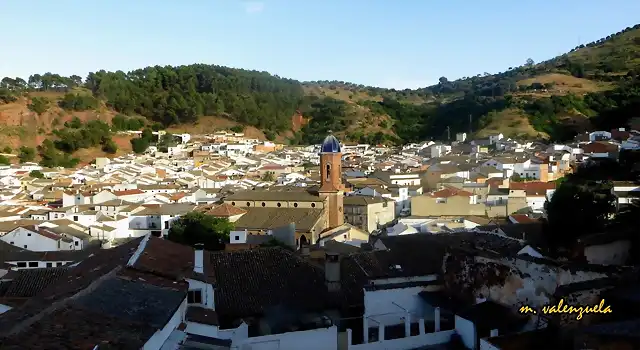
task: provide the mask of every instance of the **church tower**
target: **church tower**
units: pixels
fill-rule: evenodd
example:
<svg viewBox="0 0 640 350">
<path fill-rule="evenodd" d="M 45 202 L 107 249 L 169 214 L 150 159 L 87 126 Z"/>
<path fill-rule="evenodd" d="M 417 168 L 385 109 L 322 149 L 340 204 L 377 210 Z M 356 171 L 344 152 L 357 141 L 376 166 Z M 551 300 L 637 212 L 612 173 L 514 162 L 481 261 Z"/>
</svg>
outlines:
<svg viewBox="0 0 640 350">
<path fill-rule="evenodd" d="M 324 140 L 321 146 L 320 155 L 320 165 L 321 185 L 318 192 L 320 196 L 327 198 L 327 202 L 328 228 L 334 228 L 340 226 L 344 223 L 343 203 L 344 189 L 342 182 L 342 168 L 341 164 L 342 158 L 341 147 L 339 142 L 333 135 L 329 135 Z"/>
</svg>

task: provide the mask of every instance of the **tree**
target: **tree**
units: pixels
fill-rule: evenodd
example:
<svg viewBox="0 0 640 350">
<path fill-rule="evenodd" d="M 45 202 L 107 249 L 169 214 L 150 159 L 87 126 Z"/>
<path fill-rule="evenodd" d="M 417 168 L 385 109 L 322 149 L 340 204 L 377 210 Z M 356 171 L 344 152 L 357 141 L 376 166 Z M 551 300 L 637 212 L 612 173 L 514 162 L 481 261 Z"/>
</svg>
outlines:
<svg viewBox="0 0 640 350">
<path fill-rule="evenodd" d="M 30 147 L 22 146 L 19 150 L 18 158 L 22 164 L 23 163 L 30 162 L 34 160 L 36 155 L 36 151 L 35 149 Z"/>
<path fill-rule="evenodd" d="M 532 60 L 534 59 L 528 58 L 526 61 L 525 66 L 530 67 L 531 67 L 536 63 Z"/>
<path fill-rule="evenodd" d="M 132 146 L 132 150 L 137 154 L 141 154 L 145 152 L 148 149 L 149 145 L 149 140 L 141 137 L 142 138 L 135 138 L 130 140 L 130 142 Z"/>
<path fill-rule="evenodd" d="M 12 149 L 10 146 L 6 146 L 2 149 L 2 153 L 9 154 L 11 154 L 13 150 Z"/>
<path fill-rule="evenodd" d="M 227 218 L 219 218 L 199 212 L 189 212 L 174 222 L 169 232 L 168 239 L 175 242 L 188 245 L 203 244 L 205 249 L 210 250 L 222 250 L 229 239 L 229 234 L 233 229 L 233 225 Z"/>
<path fill-rule="evenodd" d="M 107 153 L 111 154 L 115 154 L 117 152 L 118 148 L 115 142 L 110 138 L 106 140 L 105 140 L 102 146 L 102 150 Z"/>
<path fill-rule="evenodd" d="M 261 179 L 262 181 L 267 182 L 271 182 L 275 181 L 275 176 L 274 172 L 266 171 L 268 172 L 264 173 Z"/>
<path fill-rule="evenodd" d="M 547 239 L 550 244 L 556 246 L 566 246 L 574 243 L 577 238 L 591 234 L 603 232 L 607 226 L 610 218 L 616 209 L 616 200 L 611 191 L 612 186 L 610 182 L 578 179 L 574 177 L 561 184 L 553 194 L 550 201 L 545 204 L 548 222 Z"/>
<path fill-rule="evenodd" d="M 45 177 L 43 173 L 41 171 L 37 170 L 32 170 L 29 174 L 30 177 L 41 179 Z"/>
<path fill-rule="evenodd" d="M 40 115 L 47 111 L 49 107 L 49 101 L 47 98 L 43 97 L 34 97 L 30 100 L 32 101 L 27 105 L 28 109 Z"/>
<path fill-rule="evenodd" d="M 10 161 L 6 156 L 0 155 L 0 165 L 10 165 L 11 163 Z"/>
</svg>

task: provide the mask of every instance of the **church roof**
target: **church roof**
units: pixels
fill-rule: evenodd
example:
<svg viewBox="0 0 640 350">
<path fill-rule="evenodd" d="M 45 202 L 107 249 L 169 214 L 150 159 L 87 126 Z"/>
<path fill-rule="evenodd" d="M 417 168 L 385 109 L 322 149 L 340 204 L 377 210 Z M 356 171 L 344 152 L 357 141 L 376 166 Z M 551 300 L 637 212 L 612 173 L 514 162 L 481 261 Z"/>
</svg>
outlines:
<svg viewBox="0 0 640 350">
<path fill-rule="evenodd" d="M 341 148 L 340 143 L 335 136 L 331 135 L 328 135 L 324 140 L 321 146 L 321 153 L 341 153 Z"/>
</svg>

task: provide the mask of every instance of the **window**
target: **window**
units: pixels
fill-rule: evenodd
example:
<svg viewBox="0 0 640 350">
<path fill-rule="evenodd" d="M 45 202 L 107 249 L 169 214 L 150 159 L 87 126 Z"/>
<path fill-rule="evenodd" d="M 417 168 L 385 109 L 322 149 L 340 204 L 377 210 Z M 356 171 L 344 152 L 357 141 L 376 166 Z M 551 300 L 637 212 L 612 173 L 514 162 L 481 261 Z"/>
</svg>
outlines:
<svg viewBox="0 0 640 350">
<path fill-rule="evenodd" d="M 28 265 L 30 267 L 36 267 L 37 269 L 38 265 L 38 262 L 29 262 Z"/>
<path fill-rule="evenodd" d="M 265 207 L 267 205 L 265 204 L 267 203 L 263 202 L 261 203 L 262 207 Z"/>
<path fill-rule="evenodd" d="M 79 242 L 77 241 L 74 242 L 75 246 L 79 246 Z"/>
<path fill-rule="evenodd" d="M 31 233 L 28 233 L 27 236 L 31 236 Z"/>
<path fill-rule="evenodd" d="M 237 204 L 235 202 L 231 202 L 231 205 L 234 206 Z"/>
<path fill-rule="evenodd" d="M 164 229 L 169 229 L 169 222 L 167 221 L 165 221 Z"/>
<path fill-rule="evenodd" d="M 27 247 L 27 245 L 22 246 L 26 249 Z"/>
<path fill-rule="evenodd" d="M 298 207 L 298 203 L 294 203 L 293 205 L 296 209 Z"/>
<path fill-rule="evenodd" d="M 235 237 L 234 235 L 234 240 L 237 241 L 239 241 L 239 237 L 237 234 Z"/>
<path fill-rule="evenodd" d="M 59 266 L 63 266 L 63 262 L 58 262 L 57 261 L 56 266 L 61 267 Z"/>
<path fill-rule="evenodd" d="M 315 203 L 311 203 L 311 207 L 314 208 L 316 207 L 316 204 Z"/>
<path fill-rule="evenodd" d="M 78 221 L 78 216 L 74 216 L 73 219 L 73 221 Z"/>
<path fill-rule="evenodd" d="M 188 291 L 188 303 L 193 304 L 201 304 L 202 302 L 202 291 L 200 290 L 192 290 Z"/>
<path fill-rule="evenodd" d="M 246 202 L 247 207 L 250 207 L 251 203 L 250 202 Z"/>
<path fill-rule="evenodd" d="M 330 163 L 329 165 L 328 163 L 326 166 L 326 181 L 330 181 L 331 167 Z"/>
<path fill-rule="evenodd" d="M 10 242 L 11 245 L 15 245 L 14 244 L 13 240 L 12 242 Z"/>
<path fill-rule="evenodd" d="M 53 264 L 49 262 L 47 262 L 46 265 L 47 268 L 51 268 Z"/>
<path fill-rule="evenodd" d="M 277 207 L 281 207 L 281 203 L 277 203 Z"/>
<path fill-rule="evenodd" d="M 17 265 L 17 267 L 22 267 L 22 268 L 27 266 L 27 263 L 25 262 L 18 262 Z"/>
</svg>

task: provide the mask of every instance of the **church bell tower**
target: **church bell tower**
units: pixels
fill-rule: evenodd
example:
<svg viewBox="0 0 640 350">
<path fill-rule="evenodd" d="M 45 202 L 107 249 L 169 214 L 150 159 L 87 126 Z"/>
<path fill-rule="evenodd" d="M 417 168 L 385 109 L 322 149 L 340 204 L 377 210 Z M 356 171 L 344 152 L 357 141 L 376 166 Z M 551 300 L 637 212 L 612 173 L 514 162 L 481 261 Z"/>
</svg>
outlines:
<svg viewBox="0 0 640 350">
<path fill-rule="evenodd" d="M 332 135 L 328 135 L 324 140 L 321 146 L 320 155 L 320 167 L 321 185 L 318 192 L 320 196 L 327 198 L 327 202 L 328 228 L 334 228 L 340 226 L 344 223 L 343 203 L 344 189 L 342 182 L 342 168 L 341 164 L 342 160 L 341 146 L 337 138 Z"/>
</svg>

